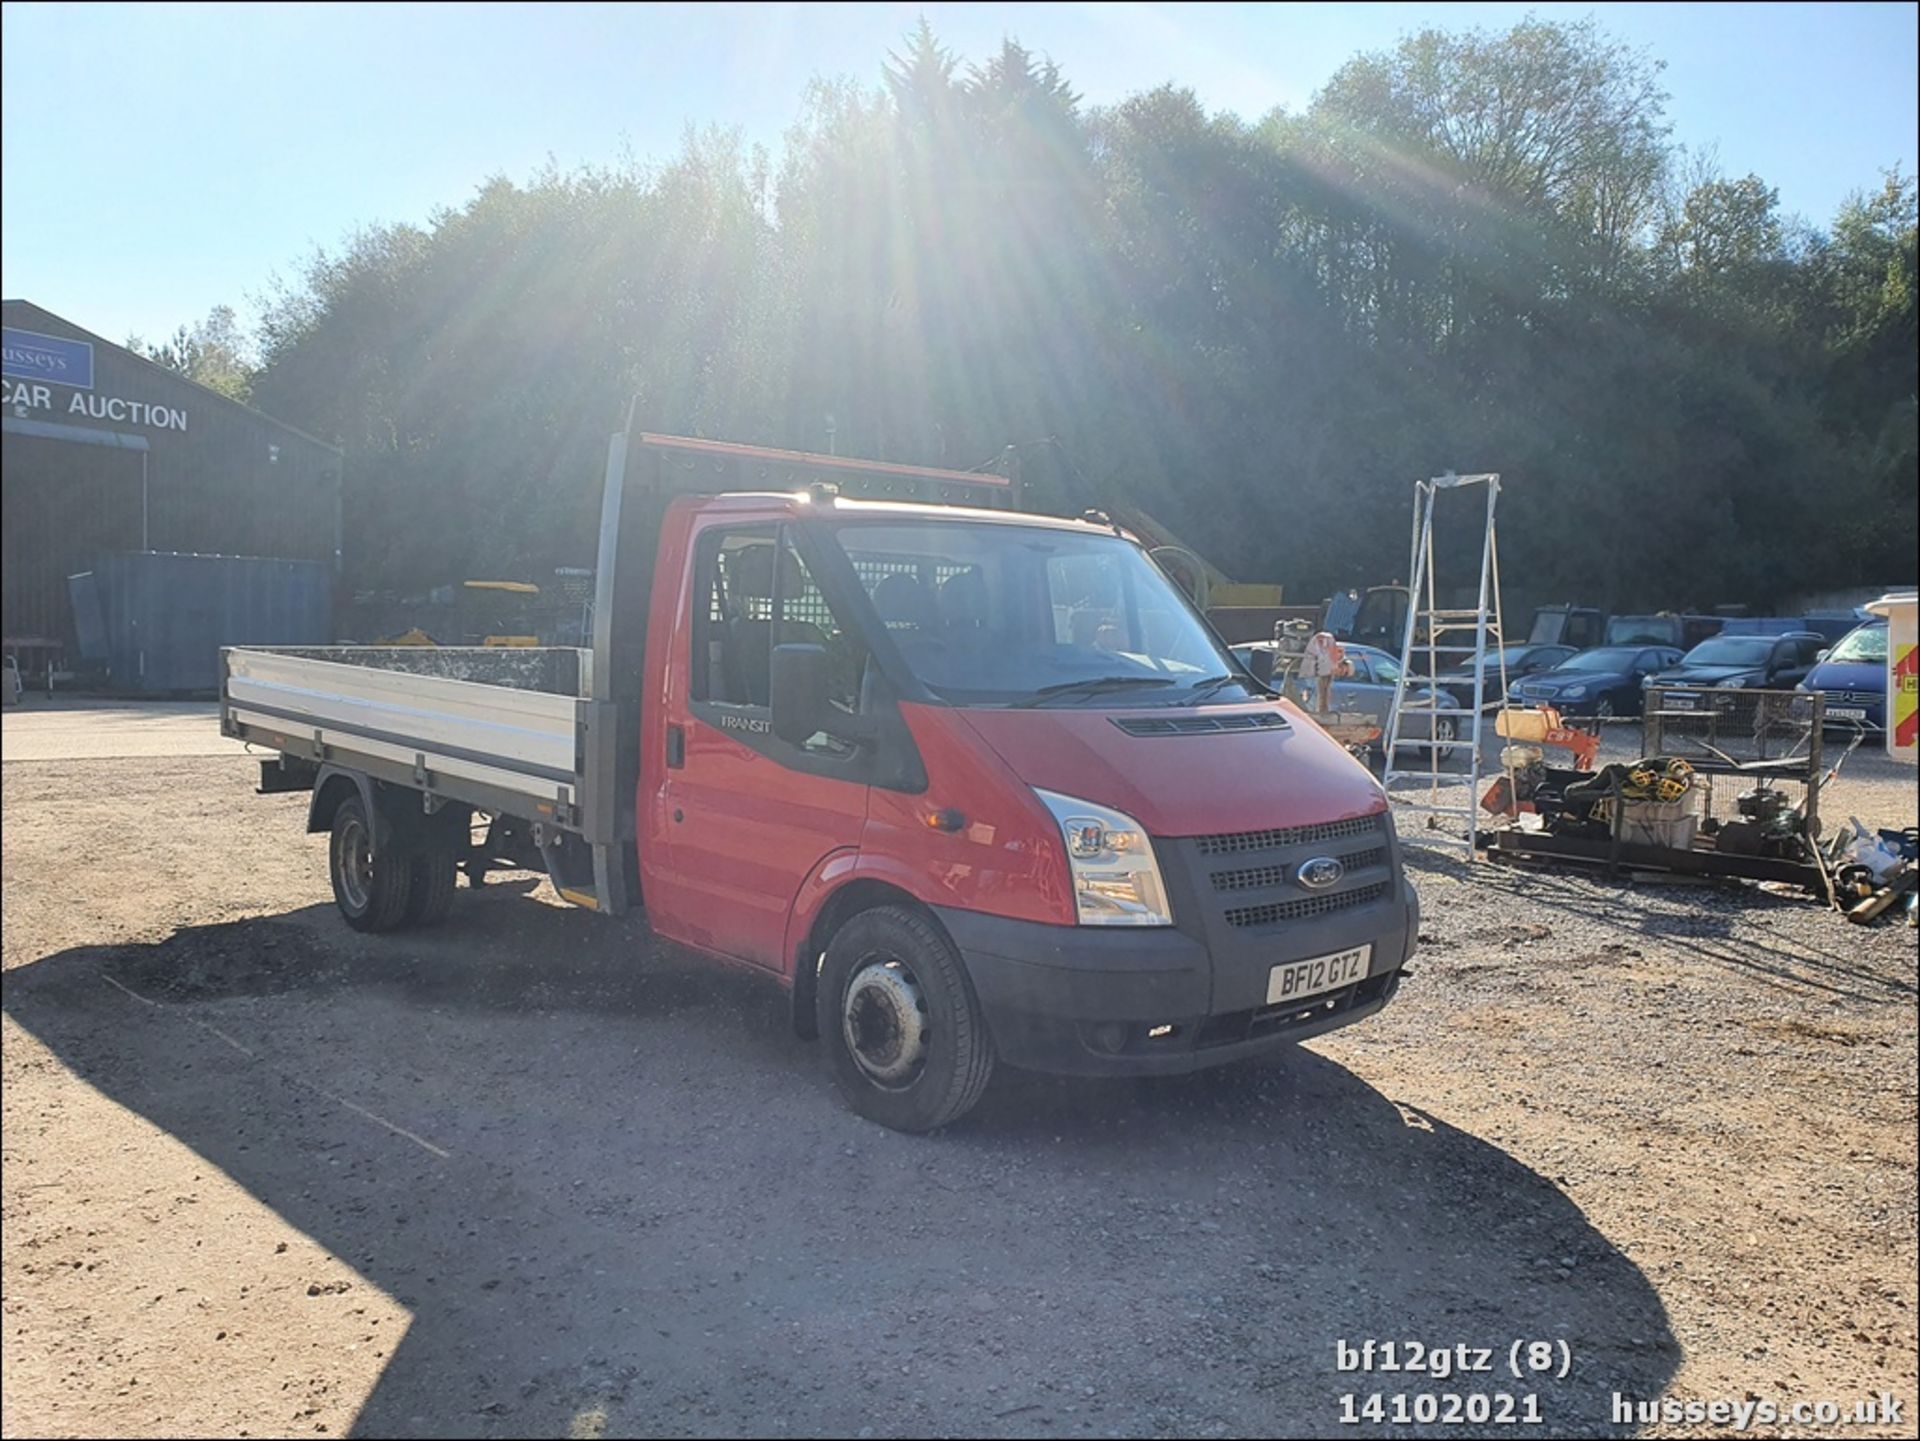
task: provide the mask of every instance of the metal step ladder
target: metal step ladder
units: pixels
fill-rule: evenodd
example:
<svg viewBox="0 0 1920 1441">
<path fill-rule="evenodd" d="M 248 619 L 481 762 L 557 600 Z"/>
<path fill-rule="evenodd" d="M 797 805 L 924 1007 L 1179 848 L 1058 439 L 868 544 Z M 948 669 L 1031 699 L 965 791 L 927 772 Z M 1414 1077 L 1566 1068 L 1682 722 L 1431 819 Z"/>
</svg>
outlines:
<svg viewBox="0 0 1920 1441">
<path fill-rule="evenodd" d="M 1502 698 L 1506 689 L 1495 516 L 1501 478 L 1495 473 L 1460 475 L 1452 472 L 1416 483 L 1406 624 L 1386 741 L 1386 768 L 1382 781 L 1397 809 L 1422 816 L 1421 825 L 1400 824 L 1403 841 L 1460 844 L 1472 861 L 1482 773 L 1482 750 L 1488 645 L 1494 646 Z M 1485 503 L 1477 607 L 1439 607 L 1434 560 L 1435 509 L 1441 493 L 1483 486 Z M 1445 702 L 1446 694 L 1433 685 L 1445 657 L 1470 657 L 1474 689 L 1471 708 Z M 1417 769 L 1399 769 L 1401 748 L 1421 753 L 1424 764 Z M 1464 744 L 1467 752 L 1465 773 L 1442 767 Z M 1407 703 L 1410 688 L 1427 689 L 1435 699 L 1419 706 Z M 1425 783 L 1424 801 L 1413 783 Z M 1437 738 L 1442 731 L 1451 731 L 1452 740 Z"/>
</svg>

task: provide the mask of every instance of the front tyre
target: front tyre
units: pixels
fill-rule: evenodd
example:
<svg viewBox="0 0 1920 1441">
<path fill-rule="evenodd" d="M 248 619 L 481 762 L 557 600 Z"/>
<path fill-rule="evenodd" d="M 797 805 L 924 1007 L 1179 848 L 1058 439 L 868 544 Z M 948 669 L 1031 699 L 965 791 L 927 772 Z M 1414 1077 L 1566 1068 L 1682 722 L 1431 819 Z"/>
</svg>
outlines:
<svg viewBox="0 0 1920 1441">
<path fill-rule="evenodd" d="M 916 1133 L 934 1130 L 960 1117 L 975 1105 L 991 1077 L 996 1057 L 959 952 L 929 916 L 902 906 L 886 906 L 859 913 L 839 929 L 827 947 L 817 993 L 818 1027 L 837 1086 L 854 1111 L 890 1129 Z"/>
</svg>

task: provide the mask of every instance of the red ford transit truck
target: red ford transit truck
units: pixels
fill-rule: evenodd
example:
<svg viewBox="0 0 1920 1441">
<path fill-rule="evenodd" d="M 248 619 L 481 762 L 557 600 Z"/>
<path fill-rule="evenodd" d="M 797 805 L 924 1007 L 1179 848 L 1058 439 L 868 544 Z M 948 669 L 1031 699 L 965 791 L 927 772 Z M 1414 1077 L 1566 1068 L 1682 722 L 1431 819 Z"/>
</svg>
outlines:
<svg viewBox="0 0 1920 1441">
<path fill-rule="evenodd" d="M 613 915 L 639 908 L 658 938 L 767 977 L 790 992 L 795 1026 L 823 1043 L 840 1088 L 854 1109 L 885 1126 L 924 1132 L 967 1112 L 999 1062 L 1061 1074 L 1159 1074 L 1233 1062 L 1369 1016 L 1395 995 L 1419 919 L 1383 791 L 1360 762 L 1238 663 L 1136 542 L 1105 521 L 1018 513 L 1015 480 L 628 432 L 612 437 L 604 496 L 591 649 L 235 648 L 223 652 L 222 732 L 277 753 L 262 763 L 262 791 L 311 790 L 307 830 L 327 834 L 334 896 L 349 925 L 372 932 L 442 920 L 463 867 L 476 885 L 495 864 L 543 870 L 569 902 Z"/>
</svg>

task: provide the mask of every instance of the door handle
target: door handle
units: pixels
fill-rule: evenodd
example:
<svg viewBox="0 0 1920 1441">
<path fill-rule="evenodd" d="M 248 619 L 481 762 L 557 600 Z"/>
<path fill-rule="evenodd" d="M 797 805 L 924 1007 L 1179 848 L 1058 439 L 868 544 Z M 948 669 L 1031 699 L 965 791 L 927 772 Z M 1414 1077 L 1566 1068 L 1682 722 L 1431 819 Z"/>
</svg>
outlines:
<svg viewBox="0 0 1920 1441">
<path fill-rule="evenodd" d="M 667 727 L 666 740 L 666 766 L 671 769 L 683 768 L 685 761 L 685 731 L 681 724 L 669 723 Z"/>
</svg>

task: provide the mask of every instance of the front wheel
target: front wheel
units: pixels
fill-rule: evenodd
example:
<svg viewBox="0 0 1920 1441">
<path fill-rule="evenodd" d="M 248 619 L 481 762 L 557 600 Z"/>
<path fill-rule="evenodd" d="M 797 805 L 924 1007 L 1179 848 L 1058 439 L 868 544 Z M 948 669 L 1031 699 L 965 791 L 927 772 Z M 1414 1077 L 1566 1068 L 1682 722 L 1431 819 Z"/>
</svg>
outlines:
<svg viewBox="0 0 1920 1441">
<path fill-rule="evenodd" d="M 838 1089 L 856 1112 L 886 1127 L 907 1132 L 927 1132 L 954 1121 L 975 1105 L 991 1077 L 995 1058 L 990 1038 L 957 949 L 928 915 L 899 905 L 861 912 L 841 927 L 827 947 L 817 994 L 818 1027 Z"/>
<path fill-rule="evenodd" d="M 1612 719 L 1619 713 L 1611 696 L 1602 696 L 1596 704 L 1594 714 L 1601 719 Z"/>
</svg>

